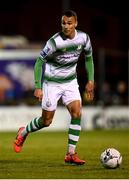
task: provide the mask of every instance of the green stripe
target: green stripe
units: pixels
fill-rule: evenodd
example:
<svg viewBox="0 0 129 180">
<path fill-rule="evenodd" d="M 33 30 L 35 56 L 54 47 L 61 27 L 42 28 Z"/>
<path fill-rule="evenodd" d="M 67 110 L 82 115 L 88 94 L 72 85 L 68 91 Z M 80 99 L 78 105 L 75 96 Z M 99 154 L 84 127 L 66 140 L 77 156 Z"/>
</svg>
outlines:
<svg viewBox="0 0 129 180">
<path fill-rule="evenodd" d="M 81 48 L 78 50 L 78 46 L 80 45 L 72 45 L 65 47 L 65 46 L 62 48 L 57 49 L 57 52 L 62 52 L 60 53 L 65 52 L 73 52 L 78 51 L 82 50 L 82 46 L 81 44 Z"/>
<path fill-rule="evenodd" d="M 51 81 L 61 83 L 68 82 L 76 78 L 77 76 L 78 75 L 74 74 L 66 77 L 51 77 L 47 75 L 44 75 L 44 80 L 47 81 Z"/>
<path fill-rule="evenodd" d="M 75 118 L 77 119 L 72 119 L 71 122 L 72 125 L 80 125 L 81 120 L 79 119 L 81 118 Z"/>
<path fill-rule="evenodd" d="M 78 142 L 70 139 L 68 140 L 68 144 L 71 144 L 76 145 L 77 143 Z"/>
<path fill-rule="evenodd" d="M 54 39 L 52 37 L 50 40 L 51 45 L 55 48 L 56 48 L 56 44 Z"/>
<path fill-rule="evenodd" d="M 69 62 L 58 62 L 54 59 L 50 59 L 46 62 L 49 64 L 59 68 L 66 67 L 71 67 L 75 65 L 76 63 L 77 65 L 77 61 Z"/>
<path fill-rule="evenodd" d="M 27 124 L 26 131 L 29 133 L 28 125 Z"/>
<path fill-rule="evenodd" d="M 33 121 L 35 126 L 38 128 L 39 128 L 39 127 L 36 121 L 36 117 Z"/>
<path fill-rule="evenodd" d="M 68 133 L 74 135 L 79 136 L 80 134 L 80 130 L 75 130 L 70 128 Z"/>
<path fill-rule="evenodd" d="M 32 132 L 34 130 L 33 125 L 31 120 L 30 124 L 30 128 Z"/>
</svg>

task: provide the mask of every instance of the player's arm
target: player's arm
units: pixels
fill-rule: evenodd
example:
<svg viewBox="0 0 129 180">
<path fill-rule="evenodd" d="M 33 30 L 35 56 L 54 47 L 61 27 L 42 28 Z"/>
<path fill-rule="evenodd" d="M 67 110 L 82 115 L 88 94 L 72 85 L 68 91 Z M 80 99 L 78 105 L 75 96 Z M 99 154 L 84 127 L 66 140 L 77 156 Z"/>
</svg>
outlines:
<svg viewBox="0 0 129 180">
<path fill-rule="evenodd" d="M 40 57 L 39 56 L 36 60 L 34 68 L 34 75 L 35 89 L 41 89 L 42 87 L 41 83 L 42 75 L 42 65 L 43 65 L 45 61 Z"/>
<path fill-rule="evenodd" d="M 88 78 L 88 83 L 87 83 L 85 88 L 86 90 L 86 97 L 87 101 L 92 101 L 94 97 L 94 69 L 93 56 L 91 55 L 92 56 L 87 56 L 85 59 L 85 67 L 87 72 Z"/>
<path fill-rule="evenodd" d="M 55 40 L 54 42 L 53 38 L 52 38 L 48 40 L 45 47 L 43 49 L 40 53 L 40 55 L 37 59 L 34 67 L 34 75 L 35 85 L 35 89 L 34 96 L 38 98 L 39 100 L 40 101 L 41 101 L 43 97 L 42 84 L 42 77 L 44 72 L 42 72 L 42 67 L 44 63 L 45 63 L 48 56 L 52 54 L 52 53 L 56 51 Z"/>
<path fill-rule="evenodd" d="M 42 67 L 45 62 L 45 60 L 44 60 L 40 57 L 39 56 L 36 60 L 34 68 L 34 77 L 35 87 L 34 96 L 40 100 L 38 101 L 41 101 L 43 96 L 42 89 L 41 81 L 42 79 Z"/>
</svg>

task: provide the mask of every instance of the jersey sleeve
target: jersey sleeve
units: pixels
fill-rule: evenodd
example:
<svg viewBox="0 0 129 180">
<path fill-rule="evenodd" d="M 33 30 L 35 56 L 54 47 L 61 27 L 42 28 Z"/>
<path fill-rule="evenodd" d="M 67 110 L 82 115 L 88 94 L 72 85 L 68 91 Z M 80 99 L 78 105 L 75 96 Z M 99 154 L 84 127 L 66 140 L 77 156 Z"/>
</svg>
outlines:
<svg viewBox="0 0 129 180">
<path fill-rule="evenodd" d="M 41 83 L 42 77 L 44 74 L 41 74 L 45 72 L 42 71 L 42 66 L 46 61 L 48 56 L 52 54 L 56 50 L 55 41 L 51 38 L 52 39 L 48 40 L 44 48 L 41 50 L 40 55 L 36 60 L 36 62 L 34 67 L 34 71 L 35 87 L 36 89 L 40 89 L 42 87 Z"/>
<path fill-rule="evenodd" d="M 85 66 L 87 73 L 89 82 L 90 81 L 94 81 L 94 65 L 93 61 L 92 48 L 91 42 L 89 37 L 86 33 L 85 45 L 84 50 L 86 59 L 85 57 Z"/>
<path fill-rule="evenodd" d="M 85 43 L 84 50 L 86 57 L 92 56 L 92 47 L 90 39 L 88 35 L 86 33 Z"/>
<path fill-rule="evenodd" d="M 52 37 L 51 39 L 49 39 L 43 49 L 41 50 L 40 55 L 40 56 L 43 60 L 52 54 L 56 51 L 56 45 L 54 40 L 53 39 Z"/>
</svg>

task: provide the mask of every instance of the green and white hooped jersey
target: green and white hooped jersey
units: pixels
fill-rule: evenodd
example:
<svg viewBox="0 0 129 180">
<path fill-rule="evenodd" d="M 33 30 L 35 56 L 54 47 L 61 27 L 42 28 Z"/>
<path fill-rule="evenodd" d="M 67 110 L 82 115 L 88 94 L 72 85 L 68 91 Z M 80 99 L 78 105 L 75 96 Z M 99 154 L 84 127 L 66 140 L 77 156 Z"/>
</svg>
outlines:
<svg viewBox="0 0 129 180">
<path fill-rule="evenodd" d="M 44 81 L 50 81 L 60 83 L 68 82 L 76 78 L 76 70 L 77 62 L 82 51 L 84 51 L 86 56 L 91 56 L 92 54 L 92 49 L 90 40 L 89 36 L 85 33 L 81 31 L 76 30 L 75 35 L 76 36 L 72 39 L 66 39 L 63 34 L 64 33 L 60 32 L 51 37 L 47 42 L 45 46 L 41 52 L 40 55 L 44 62 L 45 59 L 45 64 Z"/>
</svg>

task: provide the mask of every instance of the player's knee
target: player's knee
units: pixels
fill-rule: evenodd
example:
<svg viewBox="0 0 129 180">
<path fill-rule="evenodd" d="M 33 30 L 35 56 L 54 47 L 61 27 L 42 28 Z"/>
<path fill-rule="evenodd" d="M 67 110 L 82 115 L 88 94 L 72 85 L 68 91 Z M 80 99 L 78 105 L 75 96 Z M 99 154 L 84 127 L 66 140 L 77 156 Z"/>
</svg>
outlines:
<svg viewBox="0 0 129 180">
<path fill-rule="evenodd" d="M 72 113 L 72 118 L 76 119 L 77 118 L 81 118 L 81 112 L 79 111 L 75 112 Z"/>
<path fill-rule="evenodd" d="M 52 124 L 52 119 L 44 119 L 43 122 L 44 127 L 46 127 L 50 126 L 51 122 Z"/>
<path fill-rule="evenodd" d="M 52 122 L 54 114 L 54 112 L 51 112 L 51 113 L 44 110 L 42 114 L 43 124 L 44 127 L 48 127 Z"/>
</svg>

